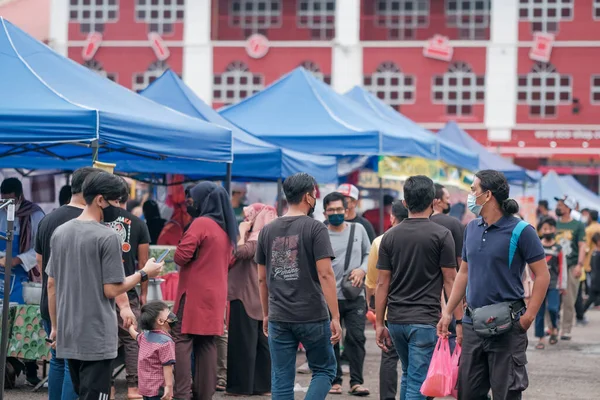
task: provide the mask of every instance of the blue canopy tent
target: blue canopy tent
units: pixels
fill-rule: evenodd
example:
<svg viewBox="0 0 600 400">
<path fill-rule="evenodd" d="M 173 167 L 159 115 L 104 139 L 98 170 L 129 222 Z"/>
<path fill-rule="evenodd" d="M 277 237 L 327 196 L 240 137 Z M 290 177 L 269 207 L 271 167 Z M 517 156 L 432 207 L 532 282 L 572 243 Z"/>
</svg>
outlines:
<svg viewBox="0 0 600 400">
<path fill-rule="evenodd" d="M 362 87 L 356 86 L 344 95 L 357 102 L 370 111 L 379 118 L 384 119 L 417 137 L 432 137 L 437 143 L 438 158 L 448 164 L 466 169 L 471 171 L 475 171 L 479 169 L 479 154 L 454 144 L 449 141 L 437 136 L 432 133 L 398 112 Z"/>
<path fill-rule="evenodd" d="M 452 121 L 447 123 L 445 127 L 437 133 L 441 138 L 478 154 L 479 154 L 479 166 L 476 170 L 493 169 L 503 172 L 509 182 L 514 183 L 523 183 L 524 185 L 537 182 L 541 177 L 540 172 L 529 171 L 512 163 L 508 160 L 497 154 L 489 151 L 487 149 L 459 127 L 455 122 Z"/>
<path fill-rule="evenodd" d="M 168 70 L 140 94 L 158 103 L 190 116 L 230 129 L 233 134 L 233 145 L 234 161 L 232 165 L 232 175 L 234 179 L 251 180 L 262 180 L 277 181 L 298 172 L 305 172 L 314 176 L 317 181 L 325 183 L 337 182 L 337 161 L 335 157 L 311 155 L 279 148 L 255 137 L 234 125 L 228 121 L 204 102 L 172 71 Z M 185 174 L 195 178 L 204 177 L 220 177 L 226 174 L 225 165 L 213 163 L 198 162 L 196 163 L 187 163 Z"/>
<path fill-rule="evenodd" d="M 122 161 L 130 164 L 137 172 L 171 172 L 169 166 L 194 160 L 232 162 L 232 135 L 229 129 L 200 121 L 160 105 L 137 94 L 58 54 L 7 21 L 0 17 L 0 92 L 0 162 L 3 167 L 37 169 L 65 169 L 66 164 L 89 165 L 93 159 L 117 163 L 118 170 Z"/>
<path fill-rule="evenodd" d="M 221 115 L 251 134 L 276 145 L 304 153 L 341 156 L 352 155 L 385 155 L 410 156 L 436 159 L 436 143 L 433 137 L 415 136 L 383 119 L 370 115 L 357 103 L 339 94 L 300 66 L 262 91 L 238 103 L 220 111 Z"/>
</svg>

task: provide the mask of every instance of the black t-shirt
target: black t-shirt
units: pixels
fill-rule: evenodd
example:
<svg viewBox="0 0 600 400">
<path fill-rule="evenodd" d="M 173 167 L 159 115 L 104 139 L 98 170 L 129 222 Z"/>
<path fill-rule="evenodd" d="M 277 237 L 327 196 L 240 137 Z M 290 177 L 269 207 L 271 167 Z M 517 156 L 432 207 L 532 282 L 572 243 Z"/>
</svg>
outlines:
<svg viewBox="0 0 600 400">
<path fill-rule="evenodd" d="M 424 218 L 405 220 L 385 233 L 380 244 L 377 268 L 381 270 L 389 270 L 392 274 L 388 297 L 388 322 L 396 324 L 425 324 L 435 326 L 439 321 L 441 309 L 440 301 L 443 282 L 441 267 L 456 267 L 455 246 L 450 231 L 444 227 Z"/>
<path fill-rule="evenodd" d="M 431 220 L 436 223 L 447 228 L 451 232 L 455 245 L 455 253 L 457 257 L 460 257 L 462 253 L 464 233 L 464 227 L 458 219 L 454 217 L 444 214 L 438 214 L 431 216 Z"/>
<path fill-rule="evenodd" d="M 334 253 L 330 241 L 328 231 L 324 224 L 306 216 L 295 216 L 291 217 L 280 217 L 264 227 L 260 232 L 255 259 L 257 263 L 266 266 L 269 292 L 269 320 L 279 322 L 302 323 L 322 321 L 329 319 L 328 309 L 319 280 L 316 265 L 317 261 L 326 258 L 334 259 Z"/>
<path fill-rule="evenodd" d="M 65 205 L 55 210 L 44 217 L 39 224 L 36 238 L 35 249 L 35 253 L 42 255 L 42 293 L 40 305 L 40 312 L 43 319 L 50 321 L 50 317 L 48 307 L 48 301 L 47 286 L 48 276 L 46 273 L 46 268 L 51 255 L 50 240 L 56 228 L 65 223 L 80 216 L 83 209 L 67 205 Z"/>
<path fill-rule="evenodd" d="M 348 220 L 345 221 L 355 223 L 360 223 L 365 229 L 369 238 L 370 242 L 372 243 L 373 241 L 377 236 L 375 231 L 371 223 L 365 218 L 357 215 L 354 219 Z"/>
<path fill-rule="evenodd" d="M 139 245 L 150 243 L 150 235 L 146 224 L 140 219 L 127 210 L 121 209 L 119 217 L 114 221 L 104 223 L 118 233 L 121 239 L 123 255 L 123 262 L 126 276 L 132 275 L 137 271 L 138 249 Z M 130 299 L 138 297 L 134 288 L 127 293 Z"/>
</svg>

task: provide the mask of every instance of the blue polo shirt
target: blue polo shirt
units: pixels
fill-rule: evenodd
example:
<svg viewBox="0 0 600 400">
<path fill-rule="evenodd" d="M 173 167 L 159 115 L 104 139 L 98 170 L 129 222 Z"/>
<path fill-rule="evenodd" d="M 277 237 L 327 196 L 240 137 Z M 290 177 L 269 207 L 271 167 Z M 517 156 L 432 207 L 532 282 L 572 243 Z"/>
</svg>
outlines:
<svg viewBox="0 0 600 400">
<path fill-rule="evenodd" d="M 521 220 L 512 216 L 505 216 L 490 226 L 481 218 L 471 221 L 465 230 L 462 257 L 463 261 L 468 263 L 468 281 L 466 298 L 468 306 L 473 309 L 493 304 L 524 299 L 524 290 L 522 279 L 526 262 L 530 264 L 545 259 L 544 249 L 534 227 L 528 224 L 520 233 L 520 237 L 511 240 L 514 235 L 518 235 L 517 225 Z"/>
</svg>

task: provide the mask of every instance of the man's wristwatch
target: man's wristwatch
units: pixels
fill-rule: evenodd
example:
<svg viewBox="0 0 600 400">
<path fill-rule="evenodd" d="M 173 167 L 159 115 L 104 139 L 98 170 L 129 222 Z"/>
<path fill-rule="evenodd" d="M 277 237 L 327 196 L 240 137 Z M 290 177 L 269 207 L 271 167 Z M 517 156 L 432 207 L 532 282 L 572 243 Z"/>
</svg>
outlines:
<svg viewBox="0 0 600 400">
<path fill-rule="evenodd" d="M 141 283 L 148 281 L 148 276 L 146 272 L 142 270 L 137 271 L 139 272 L 141 276 L 141 281 L 139 282 L 143 282 Z"/>
<path fill-rule="evenodd" d="M 458 325 L 462 325 L 462 321 L 463 323 L 462 319 L 459 319 L 455 320 L 455 323 Z"/>
</svg>

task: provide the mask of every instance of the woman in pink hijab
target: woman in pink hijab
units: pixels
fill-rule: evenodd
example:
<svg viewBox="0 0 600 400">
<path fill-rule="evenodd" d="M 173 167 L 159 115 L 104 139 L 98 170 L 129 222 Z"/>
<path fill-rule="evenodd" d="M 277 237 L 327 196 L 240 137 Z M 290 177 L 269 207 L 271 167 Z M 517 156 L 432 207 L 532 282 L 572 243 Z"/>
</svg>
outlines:
<svg viewBox="0 0 600 400">
<path fill-rule="evenodd" d="M 260 230 L 266 225 L 278 217 L 276 211 L 273 207 L 259 203 L 255 203 L 244 208 L 245 220 L 239 225 L 240 237 L 228 279 L 228 299 L 230 303 L 227 382 L 227 392 L 236 395 L 263 395 L 271 392 L 271 365 L 268 340 L 263 333 L 263 315 L 260 300 L 258 284 L 257 266 L 254 260 Z"/>
</svg>

